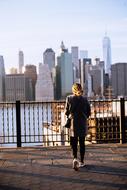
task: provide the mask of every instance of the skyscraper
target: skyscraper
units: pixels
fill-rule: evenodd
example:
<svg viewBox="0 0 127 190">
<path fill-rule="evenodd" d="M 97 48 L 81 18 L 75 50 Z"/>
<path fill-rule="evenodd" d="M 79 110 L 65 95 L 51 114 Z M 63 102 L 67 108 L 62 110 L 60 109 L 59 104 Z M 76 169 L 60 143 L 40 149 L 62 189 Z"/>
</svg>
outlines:
<svg viewBox="0 0 127 190">
<path fill-rule="evenodd" d="M 115 97 L 116 99 L 118 96 L 122 96 L 127 97 L 127 63 L 115 63 L 117 64 L 113 64 L 111 67 L 111 81 L 113 94 Z"/>
<path fill-rule="evenodd" d="M 58 86 L 62 89 L 60 89 L 61 93 L 61 98 L 65 98 L 67 94 L 70 94 L 71 93 L 71 89 L 73 82 L 73 73 L 72 58 L 71 53 L 68 52 L 68 49 L 66 49 L 62 41 L 60 48 L 61 46 L 61 52 L 59 56 L 57 58 L 57 62 L 58 70 L 56 71 L 59 71 L 59 78 L 58 76 L 60 82 Z"/>
<path fill-rule="evenodd" d="M 25 68 L 25 73 L 24 71 L 25 76 L 29 78 L 30 80 L 31 78 L 32 84 L 32 92 L 33 92 L 32 96 L 32 100 L 35 100 L 35 86 L 37 78 L 37 74 L 36 67 L 35 65 L 26 65 Z"/>
<path fill-rule="evenodd" d="M 14 101 L 18 100 L 23 101 L 31 101 L 32 99 L 31 94 L 32 96 L 32 81 L 27 77 L 23 74 L 8 74 L 7 76 L 6 74 L 5 81 L 5 87 L 6 101 Z"/>
<path fill-rule="evenodd" d="M 22 70 L 24 65 L 24 56 L 23 51 L 19 51 L 19 73 L 22 74 Z"/>
<path fill-rule="evenodd" d="M 52 71 L 52 70 L 55 66 L 55 52 L 51 49 L 53 48 L 47 48 L 43 54 L 43 62 L 44 64 L 48 64 L 50 71 Z"/>
<path fill-rule="evenodd" d="M 71 49 L 72 56 L 72 60 L 73 66 L 77 66 L 75 67 L 79 68 L 79 62 L 78 51 L 78 47 L 76 46 L 72 46 Z"/>
<path fill-rule="evenodd" d="M 74 47 L 71 47 L 72 60 L 73 70 L 73 81 L 76 82 L 79 80 L 79 55 L 78 51 L 79 51 L 77 46 L 73 46 Z"/>
<path fill-rule="evenodd" d="M 105 73 L 109 75 L 109 79 L 111 75 L 111 45 L 110 38 L 109 37 L 105 35 L 105 37 L 103 39 L 103 58 L 105 66 Z"/>
<path fill-rule="evenodd" d="M 90 76 L 91 74 L 92 84 L 92 90 L 94 94 L 94 95 L 98 95 L 98 96 L 102 97 L 104 92 L 104 63 L 102 60 L 101 62 L 99 58 L 97 58 L 95 59 L 96 63 L 95 65 L 91 65 L 89 70 Z"/>
<path fill-rule="evenodd" d="M 0 56 L 0 101 L 4 101 L 5 99 L 5 71 L 4 64 L 4 60 L 3 56 Z"/>
<path fill-rule="evenodd" d="M 36 101 L 50 101 L 54 100 L 54 93 L 53 84 L 51 76 L 51 74 L 48 64 L 44 64 L 40 63 L 39 66 L 39 73 L 37 77 L 36 88 Z"/>
<path fill-rule="evenodd" d="M 85 59 L 80 59 L 79 62 L 79 69 L 80 81 L 84 91 L 86 95 L 90 94 L 89 90 L 90 91 L 91 91 L 90 86 L 91 81 L 89 71 L 90 65 L 91 67 L 92 62 L 91 58 L 83 58 Z"/>
</svg>

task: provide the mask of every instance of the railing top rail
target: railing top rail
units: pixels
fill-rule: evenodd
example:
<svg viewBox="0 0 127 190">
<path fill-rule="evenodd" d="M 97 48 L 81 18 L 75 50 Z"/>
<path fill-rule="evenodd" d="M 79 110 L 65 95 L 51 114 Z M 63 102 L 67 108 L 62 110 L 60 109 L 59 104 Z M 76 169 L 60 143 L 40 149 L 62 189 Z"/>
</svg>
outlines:
<svg viewBox="0 0 127 190">
<path fill-rule="evenodd" d="M 30 103 L 33 104 L 48 103 L 65 103 L 65 100 L 55 100 L 47 101 L 49 100 L 43 101 L 24 101 L 16 100 L 19 101 L 20 101 L 21 104 L 29 103 L 28 104 Z M 118 99 L 100 99 L 98 100 L 94 99 L 96 100 L 90 99 L 89 98 L 89 102 L 92 102 L 90 103 L 95 102 L 118 102 L 122 99 L 120 98 Z M 0 104 L 6 105 L 10 104 L 14 104 L 17 102 L 15 101 L 16 102 L 12 101 L 7 101 L 9 102 L 5 101 L 6 102 L 2 101 L 4 102 L 0 102 Z M 127 98 L 124 98 L 125 101 L 127 101 Z"/>
</svg>

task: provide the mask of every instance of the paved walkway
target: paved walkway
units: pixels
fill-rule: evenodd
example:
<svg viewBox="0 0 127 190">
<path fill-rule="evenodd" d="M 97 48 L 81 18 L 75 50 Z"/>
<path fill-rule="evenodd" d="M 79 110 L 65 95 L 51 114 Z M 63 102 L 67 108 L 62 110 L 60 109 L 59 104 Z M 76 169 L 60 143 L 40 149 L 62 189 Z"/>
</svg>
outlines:
<svg viewBox="0 0 127 190">
<path fill-rule="evenodd" d="M 50 147 L 46 148 L 44 147 L 22 148 L 15 148 L 11 149 L 7 148 L 6 149 L 0 148 L 0 190 L 74 190 L 127 190 L 127 144 L 121 145 L 116 144 L 110 145 L 92 145 L 86 145 L 86 167 L 82 168 L 78 171 L 74 171 L 72 168 L 72 163 L 71 152 L 69 147 Z"/>
</svg>

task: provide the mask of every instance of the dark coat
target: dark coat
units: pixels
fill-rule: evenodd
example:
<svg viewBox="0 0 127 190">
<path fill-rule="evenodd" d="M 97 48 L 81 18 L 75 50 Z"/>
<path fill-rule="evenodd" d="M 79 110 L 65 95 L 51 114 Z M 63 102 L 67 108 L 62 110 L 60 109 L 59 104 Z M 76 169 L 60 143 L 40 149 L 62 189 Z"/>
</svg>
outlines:
<svg viewBox="0 0 127 190">
<path fill-rule="evenodd" d="M 65 110 L 65 114 L 68 118 L 71 114 L 72 118 L 73 131 L 74 135 L 72 136 L 85 136 L 86 127 L 86 123 L 87 119 L 90 115 L 90 105 L 86 97 L 82 96 L 81 96 L 69 95 L 71 96 L 67 96 L 66 101 Z"/>
</svg>

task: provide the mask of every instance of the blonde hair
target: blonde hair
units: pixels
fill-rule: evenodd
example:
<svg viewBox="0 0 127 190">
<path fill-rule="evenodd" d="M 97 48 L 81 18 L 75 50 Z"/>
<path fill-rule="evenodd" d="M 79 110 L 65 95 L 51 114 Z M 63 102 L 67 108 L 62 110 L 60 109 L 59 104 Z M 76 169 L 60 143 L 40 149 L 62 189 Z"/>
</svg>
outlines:
<svg viewBox="0 0 127 190">
<path fill-rule="evenodd" d="M 72 91 L 74 95 L 79 96 L 83 94 L 83 90 L 81 84 L 77 83 L 74 83 L 72 87 Z"/>
</svg>

